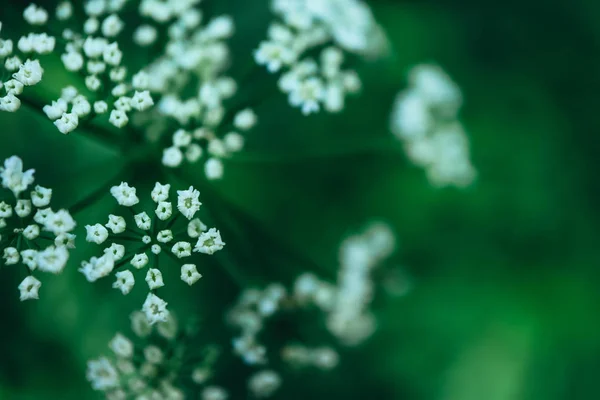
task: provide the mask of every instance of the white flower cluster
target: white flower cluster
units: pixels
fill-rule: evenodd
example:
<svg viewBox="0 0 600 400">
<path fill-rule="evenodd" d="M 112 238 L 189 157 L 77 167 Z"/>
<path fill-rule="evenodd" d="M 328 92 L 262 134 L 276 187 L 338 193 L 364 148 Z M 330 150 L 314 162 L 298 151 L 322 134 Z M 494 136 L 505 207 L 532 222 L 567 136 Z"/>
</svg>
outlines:
<svg viewBox="0 0 600 400">
<path fill-rule="evenodd" d="M 349 238 L 341 245 L 339 278 L 337 284 L 328 283 L 309 273 L 302 274 L 295 281 L 293 290 L 289 291 L 281 284 L 272 283 L 263 290 L 247 289 L 243 291 L 238 302 L 228 315 L 228 322 L 242 333 L 232 341 L 234 352 L 242 358 L 246 364 L 254 366 L 267 364 L 267 349 L 260 341 L 259 335 L 266 329 L 265 323 L 279 314 L 315 309 L 325 316 L 328 329 L 344 345 L 357 345 L 369 337 L 375 329 L 375 319 L 368 309 L 373 295 L 373 284 L 371 278 L 371 270 L 391 254 L 395 246 L 395 239 L 389 228 L 385 225 L 378 223 L 369 227 L 364 233 Z M 335 350 L 326 346 L 314 348 L 289 343 L 279 352 L 283 361 L 294 367 L 315 367 L 322 370 L 329 370 L 338 366 L 339 356 Z M 250 381 L 249 385 L 258 397 L 265 397 L 280 386 L 280 379 L 267 373 L 263 378 Z M 262 385 L 262 389 L 256 389 Z"/>
<path fill-rule="evenodd" d="M 38 59 L 34 58 L 35 55 L 47 54 L 53 51 L 55 46 L 55 38 L 43 33 L 39 34 L 31 33 L 20 38 L 15 45 L 11 39 L 4 39 L 0 36 L 0 62 L 3 68 L 12 78 L 4 82 L 0 80 L 0 90 L 4 89 L 6 94 L 0 98 L 0 111 L 11 112 L 15 112 L 21 107 L 21 101 L 18 96 L 21 95 L 25 86 L 33 86 L 39 83 L 42 79 L 44 71 Z M 26 10 L 25 15 L 30 23 L 39 25 L 45 22 L 46 13 L 43 9 L 30 5 Z M 0 34 L 2 25 L 0 21 Z"/>
<path fill-rule="evenodd" d="M 386 39 L 368 7 L 362 0 L 272 0 L 272 10 L 282 20 L 269 26 L 268 40 L 261 42 L 255 53 L 255 59 L 258 64 L 265 65 L 268 71 L 272 73 L 283 71 L 278 83 L 280 89 L 287 94 L 291 105 L 300 108 L 305 115 L 317 112 L 323 107 L 330 112 L 339 112 L 344 108 L 346 95 L 360 91 L 361 83 L 355 71 L 341 69 L 344 62 L 344 51 L 360 55 L 372 55 L 382 51 Z M 320 58 L 319 63 L 307 54 L 320 50 Z"/>
<path fill-rule="evenodd" d="M 34 275 L 34 270 L 55 274 L 60 274 L 66 266 L 69 256 L 69 249 L 74 248 L 75 235 L 71 234 L 77 224 L 67 210 L 54 211 L 49 207 L 52 195 L 52 190 L 38 185 L 30 192 L 27 198 L 21 195 L 34 183 L 34 169 L 24 171 L 22 160 L 16 156 L 12 156 L 4 161 L 4 165 L 0 167 L 1 186 L 12 193 L 12 199 L 5 198 L 0 204 L 0 251 L 2 255 L 0 264 L 9 265 L 23 264 L 28 276 L 19 284 L 20 300 L 38 299 L 41 283 Z"/>
<path fill-rule="evenodd" d="M 143 310 L 151 324 L 166 320 L 169 314 L 166 302 L 153 292 L 164 285 L 162 273 L 158 267 L 160 254 L 165 254 L 179 263 L 192 256 L 192 252 L 211 254 L 222 249 L 225 244 L 222 240 L 219 231 L 214 228 L 208 229 L 199 219 L 194 217 L 200 208 L 199 192 L 192 187 L 186 190 L 177 191 L 176 211 L 170 199 L 170 184 L 163 185 L 157 182 L 151 194 L 152 201 L 156 204 L 156 208 L 149 215 L 145 211 L 137 213 L 133 208 L 140 203 L 136 189 L 123 182 L 119 185 L 112 187 L 110 192 L 120 206 L 127 207 L 133 215 L 128 223 L 125 217 L 111 214 L 105 224 L 86 225 L 86 241 L 100 245 L 108 241 L 110 245 L 105 248 L 103 255 L 83 262 L 80 270 L 89 282 L 93 282 L 128 264 L 140 273 L 150 262 L 153 256 L 153 267 L 147 269 L 145 279 L 150 291 L 143 305 Z M 131 270 L 124 269 L 115 273 L 116 279 L 113 287 L 128 295 L 136 281 Z M 191 286 L 203 276 L 198 272 L 195 264 L 185 262 L 181 267 L 181 279 Z M 180 222 L 180 216 L 186 219 Z"/>
<path fill-rule="evenodd" d="M 76 72 L 84 76 L 85 85 L 90 95 L 78 94 L 74 88 L 69 86 L 64 89 L 59 99 L 44 107 L 44 112 L 55 124 L 61 133 L 68 134 L 77 127 L 81 118 L 91 118 L 95 116 L 109 113 L 108 122 L 119 129 L 129 124 L 129 113 L 137 111 L 145 111 L 153 106 L 154 102 L 147 88 L 149 79 L 144 72 L 134 73 L 129 79 L 127 69 L 122 65 L 123 55 L 117 39 L 124 27 L 124 23 L 118 16 L 126 1 L 115 1 L 93 0 L 85 3 L 84 12 L 88 19 L 83 24 L 81 33 L 68 28 L 63 31 L 62 36 L 66 42 L 61 57 L 62 63 L 67 71 Z M 72 8 L 69 2 L 59 4 L 56 12 L 57 19 L 63 21 L 71 18 Z M 72 106 L 70 113 L 67 109 L 70 102 Z"/>
<path fill-rule="evenodd" d="M 440 187 L 452 185 L 463 187 L 472 183 L 476 176 L 476 172 L 470 161 L 469 142 L 458 116 L 462 103 L 462 95 L 460 89 L 439 66 L 423 64 L 413 67 L 409 75 L 409 87 L 398 95 L 393 110 L 391 120 L 391 130 L 404 143 L 409 159 L 417 165 L 424 168 L 431 183 Z"/>
<path fill-rule="evenodd" d="M 194 163 L 201 159 L 206 148 L 208 157 L 204 165 L 204 173 L 208 180 L 222 179 L 224 169 L 222 159 L 243 150 L 244 144 L 244 137 L 237 131 L 247 131 L 254 127 L 257 121 L 256 114 L 250 109 L 245 109 L 235 114 L 233 122 L 234 130 L 227 133 L 221 138 L 216 133 L 219 128 L 220 121 L 214 126 L 207 125 L 189 132 L 180 128 L 172 136 L 172 146 L 164 149 L 162 161 L 163 165 L 172 168 L 179 167 L 185 161 Z"/>
<path fill-rule="evenodd" d="M 178 329 L 177 323 L 172 316 L 165 322 L 161 322 L 156 325 L 156 331 L 157 335 L 153 335 L 154 327 L 148 323 L 145 316 L 139 312 L 134 312 L 131 317 L 132 330 L 137 337 L 135 343 L 124 335 L 117 333 L 109 344 L 112 354 L 88 361 L 87 376 L 94 390 L 105 392 L 107 400 L 144 399 L 182 400 L 185 398 L 183 390 L 179 388 L 180 369 L 183 365 L 183 359 L 185 355 L 177 352 L 170 352 L 165 349 L 165 341 L 169 347 L 177 341 Z"/>
</svg>

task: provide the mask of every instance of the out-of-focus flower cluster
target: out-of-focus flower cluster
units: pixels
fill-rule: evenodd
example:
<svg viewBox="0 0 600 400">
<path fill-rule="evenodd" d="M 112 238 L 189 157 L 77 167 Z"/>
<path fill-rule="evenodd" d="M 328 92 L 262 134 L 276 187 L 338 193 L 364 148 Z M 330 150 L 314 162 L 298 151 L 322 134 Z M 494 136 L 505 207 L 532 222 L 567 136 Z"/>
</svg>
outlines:
<svg viewBox="0 0 600 400">
<path fill-rule="evenodd" d="M 393 110 L 391 120 L 391 130 L 404 143 L 409 159 L 417 165 L 424 168 L 431 183 L 437 186 L 466 186 L 472 183 L 476 176 L 476 172 L 470 161 L 469 142 L 458 116 L 463 101 L 460 89 L 439 66 L 424 64 L 413 67 L 409 74 L 409 87 L 398 95 Z"/>
<path fill-rule="evenodd" d="M 371 56 L 381 52 L 385 47 L 385 37 L 367 5 L 362 0 L 272 0 L 271 7 L 273 12 L 280 19 L 269 26 L 268 39 L 260 43 L 255 53 L 255 59 L 258 64 L 265 65 L 268 71 L 272 73 L 283 72 L 278 81 L 279 89 L 287 94 L 291 105 L 300 108 L 305 115 L 317 112 L 323 107 L 330 112 L 339 112 L 343 110 L 346 96 L 359 91 L 361 87 L 361 82 L 356 72 L 350 69 L 343 69 L 346 53 L 362 56 Z"/>
</svg>

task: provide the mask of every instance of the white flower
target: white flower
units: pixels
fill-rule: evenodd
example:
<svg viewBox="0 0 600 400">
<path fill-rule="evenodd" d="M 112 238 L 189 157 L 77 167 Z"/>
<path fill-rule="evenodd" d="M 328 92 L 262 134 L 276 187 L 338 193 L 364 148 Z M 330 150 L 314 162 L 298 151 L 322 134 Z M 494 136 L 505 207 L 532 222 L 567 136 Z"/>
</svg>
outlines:
<svg viewBox="0 0 600 400">
<path fill-rule="evenodd" d="M 256 373 L 250 377 L 248 383 L 248 387 L 255 397 L 262 398 L 271 397 L 276 390 L 281 386 L 281 379 L 279 375 L 275 372 L 270 370 L 265 370 Z"/>
<path fill-rule="evenodd" d="M 101 244 L 107 239 L 109 235 L 108 231 L 105 227 L 98 223 L 94 225 L 85 225 L 87 235 L 85 240 L 88 242 L 92 242 L 97 244 Z"/>
<path fill-rule="evenodd" d="M 112 110 L 110 115 L 109 122 L 116 127 L 119 128 L 126 126 L 129 121 L 126 112 L 116 109 Z"/>
<path fill-rule="evenodd" d="M 255 51 L 254 56 L 256 62 L 260 65 L 265 65 L 270 73 L 274 73 L 280 70 L 283 66 L 290 65 L 295 62 L 297 55 L 289 45 L 284 44 L 272 41 L 264 41 L 259 44 L 259 48 Z"/>
<path fill-rule="evenodd" d="M 31 169 L 24 172 L 22 160 L 16 156 L 12 156 L 4 161 L 4 167 L 0 167 L 0 176 L 2 179 L 2 186 L 12 191 L 16 198 L 20 193 L 26 190 L 28 186 L 32 184 L 34 180 L 33 176 L 35 171 Z"/>
<path fill-rule="evenodd" d="M 95 75 L 90 75 L 85 78 L 85 84 L 88 89 L 94 92 L 98 91 L 101 85 L 101 82 L 99 78 Z"/>
<path fill-rule="evenodd" d="M 59 118 L 67 112 L 67 108 L 68 106 L 67 102 L 63 99 L 58 99 L 57 101 L 53 101 L 51 105 L 47 105 L 43 107 L 43 110 L 50 120 L 55 120 Z"/>
<path fill-rule="evenodd" d="M 100 24 L 97 18 L 88 18 L 84 23 L 83 28 L 84 32 L 89 35 L 93 34 L 97 32 L 100 26 Z"/>
<path fill-rule="evenodd" d="M 71 132 L 76 129 L 79 123 L 79 119 L 76 113 L 63 113 L 61 118 L 54 121 L 55 126 L 56 126 L 62 134 L 67 134 Z"/>
<path fill-rule="evenodd" d="M 102 53 L 104 62 L 110 65 L 115 66 L 119 65 L 121 61 L 122 57 L 122 53 L 119 48 L 117 42 L 115 42 L 105 46 Z"/>
<path fill-rule="evenodd" d="M 30 299 L 39 299 L 38 291 L 41 286 L 41 282 L 33 276 L 28 276 L 19 284 L 18 288 L 20 292 L 20 300 L 22 301 Z"/>
<path fill-rule="evenodd" d="M 32 61 L 28 59 L 25 63 L 21 65 L 17 73 L 13 74 L 13 78 L 19 81 L 26 86 L 30 86 L 35 85 L 41 81 L 44 70 L 42 68 L 38 60 L 34 60 Z"/>
<path fill-rule="evenodd" d="M 199 210 L 202 203 L 199 200 L 200 191 L 195 190 L 192 186 L 187 190 L 183 190 L 177 191 L 178 195 L 178 202 L 177 207 L 180 212 L 190 221 L 198 210 Z"/>
<path fill-rule="evenodd" d="M 147 318 L 144 315 L 144 314 L 138 311 L 134 311 L 130 316 L 132 329 L 135 334 L 140 337 L 146 337 L 152 332 L 152 328 L 149 323 Z"/>
<path fill-rule="evenodd" d="M 173 234 L 171 230 L 163 230 L 159 232 L 157 236 L 157 240 L 162 243 L 167 243 L 173 240 Z"/>
<path fill-rule="evenodd" d="M 125 79 L 127 71 L 125 67 L 122 66 L 111 69 L 109 76 L 110 80 L 114 82 L 121 82 Z M 127 87 L 123 84 L 119 84 L 113 88 L 112 92 L 114 96 L 122 96 L 126 93 Z"/>
<path fill-rule="evenodd" d="M 13 214 L 13 209 L 11 205 L 5 202 L 0 202 L 0 218 L 4 219 L 6 218 L 10 218 Z"/>
<path fill-rule="evenodd" d="M 72 249 L 76 247 L 74 241 L 76 237 L 74 234 L 66 233 L 62 233 L 58 235 L 57 235 L 54 242 L 56 247 L 64 247 L 68 249 Z"/>
<path fill-rule="evenodd" d="M 160 254 L 162 250 L 162 248 L 157 244 L 155 244 L 151 246 L 151 251 L 156 255 Z"/>
<path fill-rule="evenodd" d="M 15 79 L 10 79 L 10 80 L 4 83 L 4 88 L 6 91 L 8 96 L 9 95 L 11 94 L 16 96 L 21 94 L 23 90 L 24 86 L 22 83 Z"/>
<path fill-rule="evenodd" d="M 147 265 L 149 261 L 149 260 L 148 256 L 144 253 L 140 253 L 142 254 L 137 254 L 132 258 L 131 263 L 136 269 L 140 269 Z"/>
<path fill-rule="evenodd" d="M 238 152 L 242 150 L 244 146 L 244 137 L 239 134 L 234 132 L 229 132 L 231 133 L 226 134 L 224 138 L 224 145 L 228 152 L 235 153 L 233 152 Z"/>
<path fill-rule="evenodd" d="M 23 236 L 27 239 L 30 240 L 34 240 L 38 237 L 40 233 L 40 229 L 38 225 L 34 224 L 27 226 L 23 232 Z"/>
<path fill-rule="evenodd" d="M 152 364 L 158 364 L 162 363 L 164 356 L 162 351 L 157 346 L 151 345 L 144 348 L 144 356 L 146 360 L 147 361 Z"/>
<path fill-rule="evenodd" d="M 157 35 L 157 29 L 150 25 L 141 25 L 135 30 L 133 38 L 134 42 L 140 46 L 148 46 L 155 42 Z"/>
<path fill-rule="evenodd" d="M 3 257 L 6 265 L 13 265 L 18 263 L 20 259 L 20 255 L 17 249 L 13 247 L 8 247 L 4 249 Z"/>
<path fill-rule="evenodd" d="M 14 210 L 18 217 L 23 218 L 27 217 L 31 212 L 32 210 L 32 204 L 30 200 L 20 199 L 19 199 L 14 209 Z"/>
<path fill-rule="evenodd" d="M 136 90 L 133 97 L 130 102 L 131 107 L 139 111 L 144 111 L 151 107 L 154 103 L 152 98 L 148 90 L 140 92 Z"/>
<path fill-rule="evenodd" d="M 35 270 L 37 267 L 37 256 L 38 252 L 35 250 L 31 249 L 27 249 L 22 251 L 21 252 L 22 263 L 26 265 L 31 271 Z"/>
<path fill-rule="evenodd" d="M 125 231 L 126 229 L 126 222 L 124 218 L 123 217 L 110 214 L 108 223 L 105 226 L 111 230 L 113 234 L 119 234 Z"/>
<path fill-rule="evenodd" d="M 6 57 L 13 53 L 13 41 L 9 39 L 0 39 L 0 57 Z"/>
<path fill-rule="evenodd" d="M 0 97 L 0 111 L 13 112 L 17 111 L 20 108 L 21 104 L 20 100 L 15 96 L 13 94 L 9 94 L 3 97 Z"/>
<path fill-rule="evenodd" d="M 69 256 L 69 254 L 66 247 L 60 246 L 55 247 L 53 246 L 49 246 L 45 250 L 38 252 L 37 259 L 38 268 L 40 271 L 52 273 L 57 274 L 63 270 L 67 263 Z"/>
<path fill-rule="evenodd" d="M 156 182 L 155 186 L 151 193 L 151 197 L 154 202 L 160 202 L 168 200 L 170 188 L 170 184 L 167 184 L 163 185 L 158 182 Z"/>
<path fill-rule="evenodd" d="M 168 310 L 166 309 L 167 303 L 163 300 L 157 296 L 152 293 L 149 293 L 143 305 L 142 310 L 146 315 L 148 322 L 152 325 L 158 322 L 162 322 L 166 321 L 169 314 Z"/>
<path fill-rule="evenodd" d="M 49 231 L 57 235 L 64 233 L 70 232 L 77 226 L 75 221 L 68 211 L 64 210 L 59 210 L 59 211 L 50 213 L 45 219 L 43 223 L 44 229 Z"/>
<path fill-rule="evenodd" d="M 149 230 L 151 227 L 151 220 L 149 216 L 148 216 L 146 212 L 143 212 L 135 215 L 134 218 L 136 224 L 139 229 L 145 230 Z"/>
<path fill-rule="evenodd" d="M 124 296 L 129 293 L 135 284 L 135 280 L 133 274 L 128 270 L 123 270 L 125 271 L 120 271 L 115 274 L 116 280 L 113 284 L 112 287 L 121 291 Z"/>
<path fill-rule="evenodd" d="M 130 207 L 134 205 L 139 203 L 139 199 L 136 195 L 136 187 L 130 187 L 126 182 L 122 182 L 119 186 L 113 186 L 110 191 L 113 196 L 117 201 L 119 205 Z"/>
<path fill-rule="evenodd" d="M 193 264 L 184 264 L 181 268 L 181 280 L 185 282 L 189 285 L 191 286 L 192 285 L 199 280 L 202 276 L 197 270 L 195 265 Z"/>
<path fill-rule="evenodd" d="M 105 249 L 104 253 L 112 257 L 114 261 L 118 261 L 122 259 L 125 253 L 125 248 L 122 244 L 113 243 L 110 247 Z"/>
<path fill-rule="evenodd" d="M 68 1 L 62 1 L 56 8 L 56 18 L 61 21 L 67 20 L 71 17 L 73 13 L 73 9 L 71 3 Z"/>
<path fill-rule="evenodd" d="M 245 109 L 237 113 L 234 118 L 234 126 L 241 130 L 248 130 L 255 126 L 257 121 L 257 117 L 253 110 L 249 109 Z"/>
<path fill-rule="evenodd" d="M 71 112 L 79 117 L 83 117 L 88 115 L 91 111 L 91 106 L 86 97 L 82 95 L 78 95 L 73 99 Z"/>
<path fill-rule="evenodd" d="M 222 240 L 219 231 L 214 228 L 210 228 L 207 232 L 203 232 L 198 239 L 196 246 L 194 247 L 194 251 L 206 254 L 212 254 L 217 251 L 221 250 L 225 244 Z"/>
<path fill-rule="evenodd" d="M 40 208 L 48 206 L 51 200 L 52 194 L 52 189 L 47 188 L 37 185 L 34 190 L 30 193 L 32 202 L 35 207 Z"/>
<path fill-rule="evenodd" d="M 301 107 L 303 114 L 307 115 L 319 111 L 320 107 L 318 103 L 324 99 L 324 89 L 322 81 L 317 78 L 310 78 L 303 81 L 293 90 L 291 92 L 289 96 L 290 105 Z"/>
<path fill-rule="evenodd" d="M 206 225 L 202 223 L 200 219 L 197 218 L 192 220 L 188 223 L 187 234 L 192 238 L 198 238 L 202 233 L 203 232 L 207 230 L 207 226 Z"/>
<path fill-rule="evenodd" d="M 178 129 L 173 135 L 173 145 L 177 147 L 186 147 L 190 145 L 192 140 L 192 135 L 184 130 L 182 129 Z"/>
<path fill-rule="evenodd" d="M 91 383 L 93 389 L 96 390 L 104 391 L 118 387 L 119 383 L 119 376 L 117 371 L 107 358 L 103 357 L 101 359 L 88 361 L 87 368 L 86 377 Z"/>
<path fill-rule="evenodd" d="M 175 256 L 179 258 L 183 258 L 191 256 L 192 248 L 190 243 L 181 241 L 182 242 L 177 242 L 172 248 L 172 252 Z"/>
<path fill-rule="evenodd" d="M 168 202 L 163 201 L 159 202 L 155 211 L 156 214 L 159 219 L 164 221 L 168 219 L 172 216 L 172 204 L 169 202 Z"/>
<path fill-rule="evenodd" d="M 161 287 L 165 285 L 164 284 L 161 271 L 160 270 L 151 268 L 148 271 L 145 279 L 148 284 L 150 289 L 153 290 Z"/>
<path fill-rule="evenodd" d="M 206 162 L 204 166 L 205 174 L 208 180 L 215 180 L 223 178 L 223 165 L 221 160 L 216 158 L 209 158 Z"/>
<path fill-rule="evenodd" d="M 227 400 L 229 396 L 228 395 L 227 393 L 223 388 L 215 386 L 207 386 L 202 392 L 202 400 Z"/>
<path fill-rule="evenodd" d="M 82 266 L 79 270 L 86 278 L 89 282 L 93 282 L 100 278 L 107 276 L 113 270 L 114 266 L 114 262 L 113 258 L 109 255 L 106 254 L 101 257 L 92 257 L 89 262 L 82 262 Z"/>
<path fill-rule="evenodd" d="M 115 14 L 112 14 L 105 19 L 102 24 L 102 34 L 107 37 L 113 37 L 119 34 L 123 28 L 124 24 L 122 20 Z"/>
<path fill-rule="evenodd" d="M 23 15 L 25 21 L 32 25 L 42 25 L 46 23 L 48 18 L 48 14 L 45 9 L 36 5 L 32 3 L 24 10 Z"/>
<path fill-rule="evenodd" d="M 164 149 L 163 153 L 162 162 L 165 166 L 173 168 L 180 166 L 183 160 L 183 154 L 181 150 L 174 146 Z"/>
<path fill-rule="evenodd" d="M 108 109 L 108 105 L 105 101 L 102 100 L 94 102 L 93 108 L 94 106 L 94 112 L 97 114 L 102 114 L 106 113 Z"/>
<path fill-rule="evenodd" d="M 80 71 L 83 66 L 83 57 L 80 52 L 74 51 L 70 51 L 60 56 L 60 58 L 67 71 Z"/>
<path fill-rule="evenodd" d="M 133 343 L 127 338 L 123 334 L 117 333 L 110 342 L 109 346 L 114 353 L 118 356 L 124 358 L 129 358 L 133 356 L 133 349 L 134 351 Z"/>
</svg>

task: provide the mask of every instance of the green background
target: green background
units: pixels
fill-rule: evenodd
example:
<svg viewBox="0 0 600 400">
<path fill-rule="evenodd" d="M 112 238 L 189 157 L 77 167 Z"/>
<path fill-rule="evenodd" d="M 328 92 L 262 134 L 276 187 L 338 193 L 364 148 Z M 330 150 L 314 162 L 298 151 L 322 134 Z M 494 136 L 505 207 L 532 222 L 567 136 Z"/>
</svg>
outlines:
<svg viewBox="0 0 600 400">
<path fill-rule="evenodd" d="M 203 338 L 198 347 L 231 334 L 223 325 L 223 313 L 235 299 L 237 287 L 224 264 L 238 268 L 249 285 L 277 281 L 288 283 L 300 272 L 308 270 L 335 279 L 339 241 L 374 219 L 390 222 L 400 242 L 394 261 L 410 278 L 412 291 L 401 298 L 380 293 L 373 304 L 380 323 L 378 332 L 362 347 L 342 350 L 340 367 L 333 373 L 286 374 L 278 399 L 313 398 L 439 400 L 564 400 L 600 398 L 600 283 L 598 155 L 600 149 L 597 98 L 600 91 L 600 6 L 596 0 L 504 1 L 500 2 L 424 0 L 412 1 L 368 1 L 390 38 L 391 54 L 384 59 L 356 64 L 365 86 L 360 96 L 350 99 L 344 114 L 304 117 L 288 106 L 282 93 L 273 94 L 274 78 L 259 71 L 244 89 L 253 95 L 261 125 L 248 136 L 246 151 L 226 164 L 225 180 L 211 185 L 203 180 L 200 168 L 185 171 L 200 191 L 205 209 L 228 242 L 222 256 L 201 258 L 202 280 L 191 289 L 177 281 L 177 270 L 166 276 L 165 298 L 182 319 L 189 315 L 200 315 Z M 118 329 L 128 335 L 128 314 L 142 303 L 145 293 L 137 287 L 126 298 L 110 288 L 112 277 L 90 285 L 77 270 L 78 262 L 90 253 L 82 244 L 61 276 L 42 276 L 41 301 L 20 303 L 16 287 L 22 278 L 16 269 L 3 268 L 0 276 L 0 399 L 97 399 L 85 379 L 85 361 L 108 352 L 107 343 Z M 428 183 L 422 171 L 410 164 L 387 129 L 394 95 L 404 87 L 407 68 L 419 62 L 436 62 L 443 66 L 464 91 L 465 105 L 461 116 L 471 141 L 472 160 L 479 173 L 477 182 L 467 189 L 436 189 Z M 36 183 L 54 188 L 54 205 L 69 206 L 115 177 L 125 157 L 88 141 L 84 129 L 63 137 L 46 118 L 24 108 L 15 114 L 0 113 L 0 160 L 17 153 L 36 174 Z M 266 2 L 204 0 L 202 7 L 209 15 L 228 13 L 235 16 L 233 77 L 242 77 L 252 63 L 251 51 L 265 34 L 269 15 Z M 50 56 L 44 63 L 47 78 L 33 91 L 47 103 L 70 78 Z M 221 370 L 217 382 L 234 391 L 234 398 L 243 398 L 246 369 L 233 362 Z M 22 1 L 13 1 L 1 10 L 2 37 L 20 34 L 25 27 L 10 8 L 23 9 Z M 78 234 L 86 223 L 103 222 L 111 208 L 110 198 L 79 215 Z M 156 169 L 144 168 L 134 181 L 143 195 L 158 177 Z M 320 327 L 309 323 L 300 330 L 308 337 Z"/>
</svg>

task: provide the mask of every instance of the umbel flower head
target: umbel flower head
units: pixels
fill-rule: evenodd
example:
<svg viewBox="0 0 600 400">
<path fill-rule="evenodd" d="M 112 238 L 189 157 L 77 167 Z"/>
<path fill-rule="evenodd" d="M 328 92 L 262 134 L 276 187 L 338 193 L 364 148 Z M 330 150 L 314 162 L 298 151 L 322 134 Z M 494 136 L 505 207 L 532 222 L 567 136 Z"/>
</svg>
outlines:
<svg viewBox="0 0 600 400">
<path fill-rule="evenodd" d="M 262 41 L 254 54 L 256 63 L 265 66 L 270 73 L 277 73 L 283 71 L 278 83 L 280 90 L 287 94 L 291 105 L 300 108 L 305 115 L 317 112 L 323 107 L 329 112 L 339 112 L 343 110 L 346 94 L 357 93 L 360 89 L 361 83 L 355 71 L 341 69 L 344 62 L 344 52 L 362 55 L 375 55 L 382 52 L 385 47 L 385 38 L 380 28 L 374 19 L 368 6 L 362 0 L 271 0 L 272 11 L 280 20 L 269 25 L 268 40 Z M 318 61 L 312 58 L 307 54 L 316 50 L 321 51 Z"/>
<path fill-rule="evenodd" d="M 281 314 L 287 315 L 311 310 L 322 316 L 330 333 L 343 344 L 350 346 L 360 344 L 374 332 L 376 320 L 368 308 L 373 296 L 374 286 L 371 276 L 371 270 L 391 255 L 395 246 L 394 236 L 386 225 L 378 223 L 372 225 L 362 234 L 353 236 L 345 240 L 340 249 L 340 269 L 337 283 L 329 283 L 310 273 L 304 273 L 297 278 L 291 291 L 278 283 L 271 283 L 263 289 L 247 289 L 242 292 L 237 303 L 228 315 L 228 322 L 234 327 L 240 330 L 240 335 L 233 340 L 233 350 L 249 366 L 262 366 L 268 363 L 267 355 L 276 353 L 260 342 L 260 337 L 268 328 L 267 322 Z M 291 341 L 279 350 L 282 361 L 294 368 L 311 367 L 326 371 L 338 366 L 339 358 L 337 351 L 329 346 L 308 347 Z M 256 397 L 269 397 L 281 384 L 281 379 L 276 371 L 262 370 L 253 375 L 248 382 L 248 387 Z"/>
<path fill-rule="evenodd" d="M 0 98 L 0 110 L 15 111 L 22 105 L 19 97 L 24 87 L 39 83 L 44 72 L 39 60 L 31 56 L 59 52 L 63 67 L 74 76 L 73 84 L 64 86 L 59 97 L 41 109 L 61 133 L 68 134 L 84 125 L 102 131 L 103 140 L 115 141 L 134 132 L 145 138 L 149 145 L 156 143 L 163 149 L 162 164 L 169 168 L 180 167 L 184 162 L 195 163 L 203 160 L 205 174 L 209 180 L 223 177 L 223 160 L 244 148 L 244 134 L 256 125 L 257 117 L 253 110 L 240 103 L 230 104 L 238 90 L 238 82 L 224 73 L 231 61 L 227 41 L 234 33 L 234 23 L 230 17 L 223 15 L 204 21 L 196 0 L 176 1 L 141 0 L 138 4 L 139 21 L 133 35 L 125 34 L 125 24 L 120 16 L 127 2 L 121 0 L 113 1 L 95 0 L 83 2 L 60 2 L 53 14 L 34 4 L 24 9 L 23 18 L 37 32 L 52 18 L 52 26 L 62 26 L 60 38 L 56 38 L 46 33 L 29 33 L 15 41 L 0 39 L 0 59 L 7 58 L 4 67 L 14 78 L 1 84 L 7 94 Z M 152 54 L 144 64 L 133 69 L 123 48 L 139 47 L 145 55 Z M 118 129 L 129 128 L 120 136 L 108 133 L 102 119 Z M 83 14 L 86 20 L 76 20 Z M 129 12 L 128 18 L 136 17 Z"/>
<path fill-rule="evenodd" d="M 187 190 L 177 190 L 177 202 L 171 202 L 171 184 L 156 183 L 151 195 L 154 205 L 151 210 L 143 211 L 136 209 L 140 204 L 136 188 L 123 181 L 121 184 L 111 188 L 110 193 L 120 206 L 127 208 L 127 212 L 123 215 L 109 214 L 107 222 L 86 226 L 86 242 L 105 246 L 103 254 L 83 262 L 80 270 L 89 282 L 93 282 L 115 271 L 116 282 L 112 286 L 127 295 L 132 289 L 137 277 L 143 276 L 149 288 L 149 292 L 142 308 L 151 324 L 167 320 L 169 313 L 166 302 L 157 295 L 156 291 L 165 284 L 160 267 L 165 256 L 180 265 L 181 280 L 191 286 L 201 278 L 196 265 L 190 261 L 193 252 L 207 254 L 211 254 L 222 249 L 225 244 L 222 240 L 219 231 L 214 228 L 209 229 L 196 216 L 201 206 L 199 191 L 190 186 Z M 133 268 L 126 269 L 128 265 Z"/>
<path fill-rule="evenodd" d="M 66 266 L 69 256 L 69 249 L 74 247 L 75 235 L 71 233 L 77 224 L 67 210 L 53 211 L 50 207 L 52 189 L 37 185 L 32 190 L 28 190 L 34 182 L 34 170 L 24 170 L 22 161 L 17 155 L 4 160 L 3 166 L 0 166 L 0 174 L 2 190 L 0 190 L 0 257 L 0 265 L 10 266 L 22 264 L 28 275 L 19 285 L 20 300 L 38 299 L 41 282 L 34 276 L 37 271 L 59 274 Z"/>
<path fill-rule="evenodd" d="M 409 74 L 409 87 L 397 96 L 391 116 L 391 129 L 395 136 L 403 142 L 409 159 L 417 165 L 424 168 L 431 183 L 440 187 L 452 185 L 462 187 L 467 186 L 473 182 L 476 176 L 476 169 L 471 165 L 468 138 L 458 117 L 463 101 L 460 87 L 437 65 L 421 64 L 412 68 Z"/>
<path fill-rule="evenodd" d="M 206 347 L 199 352 L 192 345 L 195 333 L 189 329 L 180 329 L 176 320 L 170 314 L 165 322 L 160 322 L 153 326 L 149 324 L 143 313 L 136 311 L 131 316 L 131 328 L 133 335 L 129 337 L 117 332 L 108 345 L 110 353 L 97 359 L 88 361 L 87 376 L 94 390 L 103 392 L 107 399 L 165 399 L 182 400 L 188 397 L 183 384 L 193 382 L 194 392 L 198 391 L 197 385 L 203 385 L 212 374 L 213 366 L 218 354 L 214 348 Z"/>
</svg>

